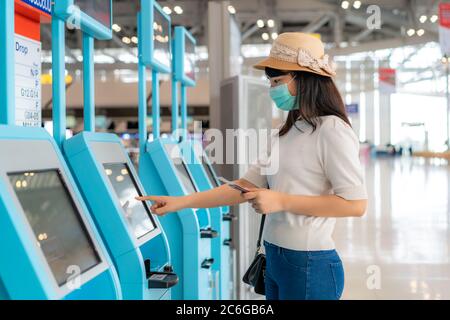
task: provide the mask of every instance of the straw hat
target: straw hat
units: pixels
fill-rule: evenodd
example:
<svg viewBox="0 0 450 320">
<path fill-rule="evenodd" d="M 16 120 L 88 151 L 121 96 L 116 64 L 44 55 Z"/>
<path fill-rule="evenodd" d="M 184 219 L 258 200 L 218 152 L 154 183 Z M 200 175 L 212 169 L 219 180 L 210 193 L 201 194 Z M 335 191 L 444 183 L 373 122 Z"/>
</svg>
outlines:
<svg viewBox="0 0 450 320">
<path fill-rule="evenodd" d="M 273 44 L 271 51 L 270 56 L 254 66 L 255 69 L 263 70 L 267 67 L 279 70 L 292 71 L 304 71 L 313 73 L 328 77 L 332 77 L 336 75 L 336 68 L 334 63 L 330 60 L 328 55 L 325 55 L 324 45 L 319 39 L 311 35 L 297 32 L 298 33 L 286 33 L 280 34 Z"/>
</svg>

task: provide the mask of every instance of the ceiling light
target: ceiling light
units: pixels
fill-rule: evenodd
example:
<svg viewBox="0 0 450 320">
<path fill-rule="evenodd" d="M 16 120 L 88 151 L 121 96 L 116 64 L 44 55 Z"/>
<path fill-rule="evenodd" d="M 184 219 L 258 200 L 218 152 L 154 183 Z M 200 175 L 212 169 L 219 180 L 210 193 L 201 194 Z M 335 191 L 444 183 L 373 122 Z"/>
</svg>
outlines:
<svg viewBox="0 0 450 320">
<path fill-rule="evenodd" d="M 417 35 L 420 37 L 424 35 L 425 34 L 425 30 L 424 29 L 420 29 L 417 31 Z"/>
<path fill-rule="evenodd" d="M 265 25 L 264 21 L 262 19 L 258 19 L 260 20 L 257 20 L 257 25 L 259 28 L 263 28 Z"/>
<path fill-rule="evenodd" d="M 269 19 L 267 22 L 267 24 L 269 28 L 273 28 L 275 25 L 275 23 L 273 19 Z"/>
<path fill-rule="evenodd" d="M 233 15 L 236 14 L 236 10 L 234 6 L 230 5 L 229 4 L 228 9 L 229 13 Z"/>
<path fill-rule="evenodd" d="M 347 9 L 348 9 L 350 5 L 349 1 L 342 1 L 341 6 L 342 8 L 346 10 Z"/>
<path fill-rule="evenodd" d="M 266 41 L 269 40 L 269 34 L 267 33 L 263 33 L 262 35 L 262 39 Z"/>
<path fill-rule="evenodd" d="M 425 15 L 421 15 L 423 16 L 420 16 L 419 20 L 421 23 L 425 23 L 427 21 L 428 17 Z"/>
<path fill-rule="evenodd" d="M 274 40 L 276 40 L 278 37 L 278 33 L 275 32 L 271 34 L 271 38 Z"/>
<path fill-rule="evenodd" d="M 164 6 L 166 7 L 163 7 L 163 11 L 168 15 L 169 15 L 173 12 L 172 11 L 168 6 Z"/>
<path fill-rule="evenodd" d="M 179 15 L 181 15 L 183 13 L 183 9 L 179 6 L 175 6 L 173 10 L 175 10 L 173 11 Z"/>
<path fill-rule="evenodd" d="M 135 36 L 134 35 L 131 39 L 131 40 L 134 44 L 138 44 L 138 38 Z"/>
<path fill-rule="evenodd" d="M 102 54 L 96 54 L 94 57 L 94 63 L 99 64 L 113 64 L 116 62 L 115 58 L 112 57 L 108 55 Z"/>
<path fill-rule="evenodd" d="M 430 21 L 433 23 L 437 22 L 438 18 L 438 16 L 437 15 L 433 15 L 430 17 Z"/>
<path fill-rule="evenodd" d="M 411 28 L 412 29 L 408 29 L 407 31 L 407 35 L 411 37 L 414 35 L 415 35 L 415 30 Z"/>
<path fill-rule="evenodd" d="M 353 7 L 356 9 L 359 9 L 361 6 L 361 1 L 358 0 L 353 3 Z"/>
<path fill-rule="evenodd" d="M 122 38 L 122 42 L 126 44 L 130 44 L 131 43 L 131 39 L 130 38 L 125 36 L 125 37 Z"/>
<path fill-rule="evenodd" d="M 112 28 L 114 32 L 115 31 L 117 33 L 121 31 L 122 28 L 117 24 L 113 24 Z"/>
</svg>

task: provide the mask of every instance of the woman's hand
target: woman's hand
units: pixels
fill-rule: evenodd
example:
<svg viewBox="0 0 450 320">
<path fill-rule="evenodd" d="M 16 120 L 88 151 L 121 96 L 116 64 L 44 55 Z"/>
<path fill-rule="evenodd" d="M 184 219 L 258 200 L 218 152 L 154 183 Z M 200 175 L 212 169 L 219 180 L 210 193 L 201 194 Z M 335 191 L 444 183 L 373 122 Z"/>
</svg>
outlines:
<svg viewBox="0 0 450 320">
<path fill-rule="evenodd" d="M 141 201 L 152 201 L 153 203 L 150 209 L 152 213 L 159 216 L 163 216 L 167 214 L 167 213 L 176 212 L 187 207 L 187 203 L 185 197 L 180 197 L 158 196 L 147 196 L 143 197 L 136 197 L 136 200 Z"/>
<path fill-rule="evenodd" d="M 285 211 L 285 194 L 266 189 L 250 189 L 249 192 L 242 195 L 246 200 L 250 203 L 257 213 L 262 214 L 269 214 L 282 211 Z"/>
</svg>

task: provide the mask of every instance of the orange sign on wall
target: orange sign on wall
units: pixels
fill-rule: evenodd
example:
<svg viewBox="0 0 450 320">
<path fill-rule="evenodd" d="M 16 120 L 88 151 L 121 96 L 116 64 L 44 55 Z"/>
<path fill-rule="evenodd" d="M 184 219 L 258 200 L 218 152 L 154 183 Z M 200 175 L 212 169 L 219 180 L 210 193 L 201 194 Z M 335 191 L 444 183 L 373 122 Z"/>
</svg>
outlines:
<svg viewBox="0 0 450 320">
<path fill-rule="evenodd" d="M 50 23 L 51 19 L 50 15 L 28 4 L 22 0 L 15 0 L 15 33 L 31 39 L 33 40 L 40 41 L 40 23 Z"/>
</svg>

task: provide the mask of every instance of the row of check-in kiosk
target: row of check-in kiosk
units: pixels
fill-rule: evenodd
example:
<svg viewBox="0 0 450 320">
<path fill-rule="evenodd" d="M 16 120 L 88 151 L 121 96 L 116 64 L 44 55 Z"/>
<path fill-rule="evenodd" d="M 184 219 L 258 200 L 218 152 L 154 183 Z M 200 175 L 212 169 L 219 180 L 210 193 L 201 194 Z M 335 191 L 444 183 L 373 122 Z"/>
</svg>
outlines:
<svg viewBox="0 0 450 320">
<path fill-rule="evenodd" d="M 57 0 L 52 4 L 52 43 L 53 109 L 54 132 L 52 137 L 42 128 L 16 127 L 14 120 L 14 20 L 16 0 L 1 0 L 0 14 L 5 23 L 0 24 L 1 93 L 3 99 L 0 109 L 0 299 L 190 299 L 231 299 L 233 290 L 230 228 L 233 217 L 228 208 L 186 209 L 159 218 L 150 212 L 151 203 L 139 202 L 135 198 L 146 194 L 180 196 L 207 190 L 219 186 L 217 176 L 200 143 L 189 138 L 186 132 L 187 115 L 186 89 L 195 85 L 195 39 L 182 27 L 172 28 L 170 19 L 154 0 L 141 0 L 138 16 L 139 42 L 139 115 L 140 147 L 139 170 L 135 169 L 119 138 L 115 134 L 95 133 L 94 40 L 107 40 L 112 38 L 112 0 Z M 83 40 L 84 132 L 66 140 L 65 53 L 65 25 L 68 20 L 79 25 Z M 159 91 L 159 77 L 161 73 L 171 74 L 173 89 L 173 135 L 164 138 L 160 136 Z M 153 139 L 149 142 L 147 130 L 147 68 L 152 72 Z M 177 127 L 181 113 L 181 129 Z"/>
</svg>

